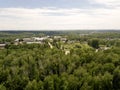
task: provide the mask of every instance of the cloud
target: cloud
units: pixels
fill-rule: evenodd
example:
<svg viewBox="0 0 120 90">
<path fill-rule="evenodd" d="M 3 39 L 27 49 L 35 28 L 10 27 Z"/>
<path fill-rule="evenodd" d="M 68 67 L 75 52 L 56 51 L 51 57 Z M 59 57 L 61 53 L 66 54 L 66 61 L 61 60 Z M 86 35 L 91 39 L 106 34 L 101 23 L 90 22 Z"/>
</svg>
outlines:
<svg viewBox="0 0 120 90">
<path fill-rule="evenodd" d="M 1 8 L 0 11 L 0 15 L 8 15 L 12 16 L 10 15 L 15 16 L 21 17 L 24 16 L 22 17 L 26 16 L 30 17 L 28 16 L 32 17 L 33 15 L 33 17 L 38 16 L 44 16 L 42 15 L 47 16 L 48 16 L 56 14 L 59 15 L 59 14 L 64 16 L 65 15 L 70 15 L 79 13 L 83 11 L 82 9 L 75 9 L 77 8 L 71 9 L 64 9 L 50 8 L 37 8 L 33 9 L 21 8 Z"/>
<path fill-rule="evenodd" d="M 92 3 L 95 3 L 102 4 L 108 7 L 114 7 L 112 8 L 119 7 L 120 7 L 120 0 L 88 0 Z"/>
<path fill-rule="evenodd" d="M 119 7 L 110 9 L 105 8 L 101 8 L 83 9 L 75 8 L 69 9 L 59 8 L 55 8 L 51 7 L 53 8 L 36 8 L 32 9 L 26 8 L 0 8 L 0 30 L 9 30 L 7 29 L 16 30 L 53 30 L 70 29 L 120 29 L 120 9 Z"/>
</svg>

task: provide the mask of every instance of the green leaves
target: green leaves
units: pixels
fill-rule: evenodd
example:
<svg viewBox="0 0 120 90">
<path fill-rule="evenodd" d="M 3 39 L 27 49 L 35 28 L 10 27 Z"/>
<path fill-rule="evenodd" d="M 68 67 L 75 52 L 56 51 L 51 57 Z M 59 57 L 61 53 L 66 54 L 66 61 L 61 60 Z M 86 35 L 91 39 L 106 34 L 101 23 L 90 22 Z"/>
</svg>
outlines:
<svg viewBox="0 0 120 90">
<path fill-rule="evenodd" d="M 5 90 L 19 90 L 17 89 L 24 90 L 119 90 L 120 88 L 120 66 L 119 68 L 120 62 L 120 57 L 118 49 L 120 48 L 116 47 L 110 49 L 110 50 L 106 51 L 102 51 L 95 53 L 96 52 L 92 48 L 85 44 L 75 43 L 76 44 L 71 44 L 69 48 L 71 53 L 69 55 L 65 55 L 64 50 L 58 49 L 60 48 L 55 48 L 51 49 L 45 45 L 29 45 L 17 46 L 17 50 L 15 47 L 14 49 L 14 45 L 9 47 L 9 48 L 2 51 L 0 51 L 0 89 Z M 65 46 L 69 46 L 69 44 Z"/>
</svg>

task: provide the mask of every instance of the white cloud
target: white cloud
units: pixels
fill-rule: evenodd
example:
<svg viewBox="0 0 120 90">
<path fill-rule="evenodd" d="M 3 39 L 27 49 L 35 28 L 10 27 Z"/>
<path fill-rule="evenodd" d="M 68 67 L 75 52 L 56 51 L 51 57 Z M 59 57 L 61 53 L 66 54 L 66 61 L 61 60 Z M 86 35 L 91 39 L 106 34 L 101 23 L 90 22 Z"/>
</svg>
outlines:
<svg viewBox="0 0 120 90">
<path fill-rule="evenodd" d="M 80 9 L 76 8 L 70 9 L 66 9 L 48 8 L 38 8 L 34 9 L 20 8 L 0 8 L 0 30 L 12 29 L 21 30 L 41 30 L 50 29 L 48 30 L 61 29 L 120 29 L 120 9 L 118 6 L 117 8 L 109 9 L 102 8 L 94 9 Z"/>
<path fill-rule="evenodd" d="M 105 5 L 109 7 L 120 7 L 120 0 L 88 0 L 91 2 L 101 4 Z"/>
</svg>

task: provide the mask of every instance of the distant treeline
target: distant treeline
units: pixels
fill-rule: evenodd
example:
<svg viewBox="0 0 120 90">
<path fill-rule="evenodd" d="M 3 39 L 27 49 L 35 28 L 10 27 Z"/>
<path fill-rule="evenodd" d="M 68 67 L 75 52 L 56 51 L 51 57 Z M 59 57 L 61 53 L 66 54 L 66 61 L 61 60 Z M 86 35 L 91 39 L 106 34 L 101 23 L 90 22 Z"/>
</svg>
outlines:
<svg viewBox="0 0 120 90">
<path fill-rule="evenodd" d="M 82 40 L 87 41 L 92 38 L 100 38 L 104 39 L 108 38 L 111 39 L 116 38 L 120 38 L 120 30 L 104 30 L 106 31 L 102 30 L 73 30 L 69 31 L 71 30 L 61 31 L 57 31 L 58 30 L 54 31 L 0 31 L 0 43 L 3 42 L 10 42 L 16 39 L 17 38 L 35 37 L 39 37 L 46 36 L 46 35 L 53 36 L 57 35 L 68 36 L 66 37 L 70 40 Z"/>
<path fill-rule="evenodd" d="M 27 33 L 36 34 L 43 33 L 47 35 L 51 35 L 62 34 L 72 33 L 83 34 L 94 32 L 99 33 L 104 33 L 111 32 L 114 33 L 112 32 L 116 33 L 114 32 L 118 33 L 119 32 L 120 34 L 120 30 L 65 30 L 67 31 L 63 30 L 59 30 L 49 31 L 42 30 L 44 31 L 23 31 L 25 30 L 21 31 L 15 31 L 9 30 L 11 31 L 0 31 L 0 33 L 14 34 L 18 34 Z"/>
</svg>

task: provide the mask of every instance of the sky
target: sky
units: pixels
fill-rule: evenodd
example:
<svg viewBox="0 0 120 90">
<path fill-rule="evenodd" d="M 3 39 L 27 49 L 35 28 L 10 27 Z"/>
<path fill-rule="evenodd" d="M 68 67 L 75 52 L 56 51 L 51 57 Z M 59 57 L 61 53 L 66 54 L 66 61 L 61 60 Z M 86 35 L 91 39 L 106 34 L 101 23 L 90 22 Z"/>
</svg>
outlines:
<svg viewBox="0 0 120 90">
<path fill-rule="evenodd" d="M 120 0 L 0 0 L 0 30 L 82 30 L 101 29 L 120 29 Z"/>
</svg>

